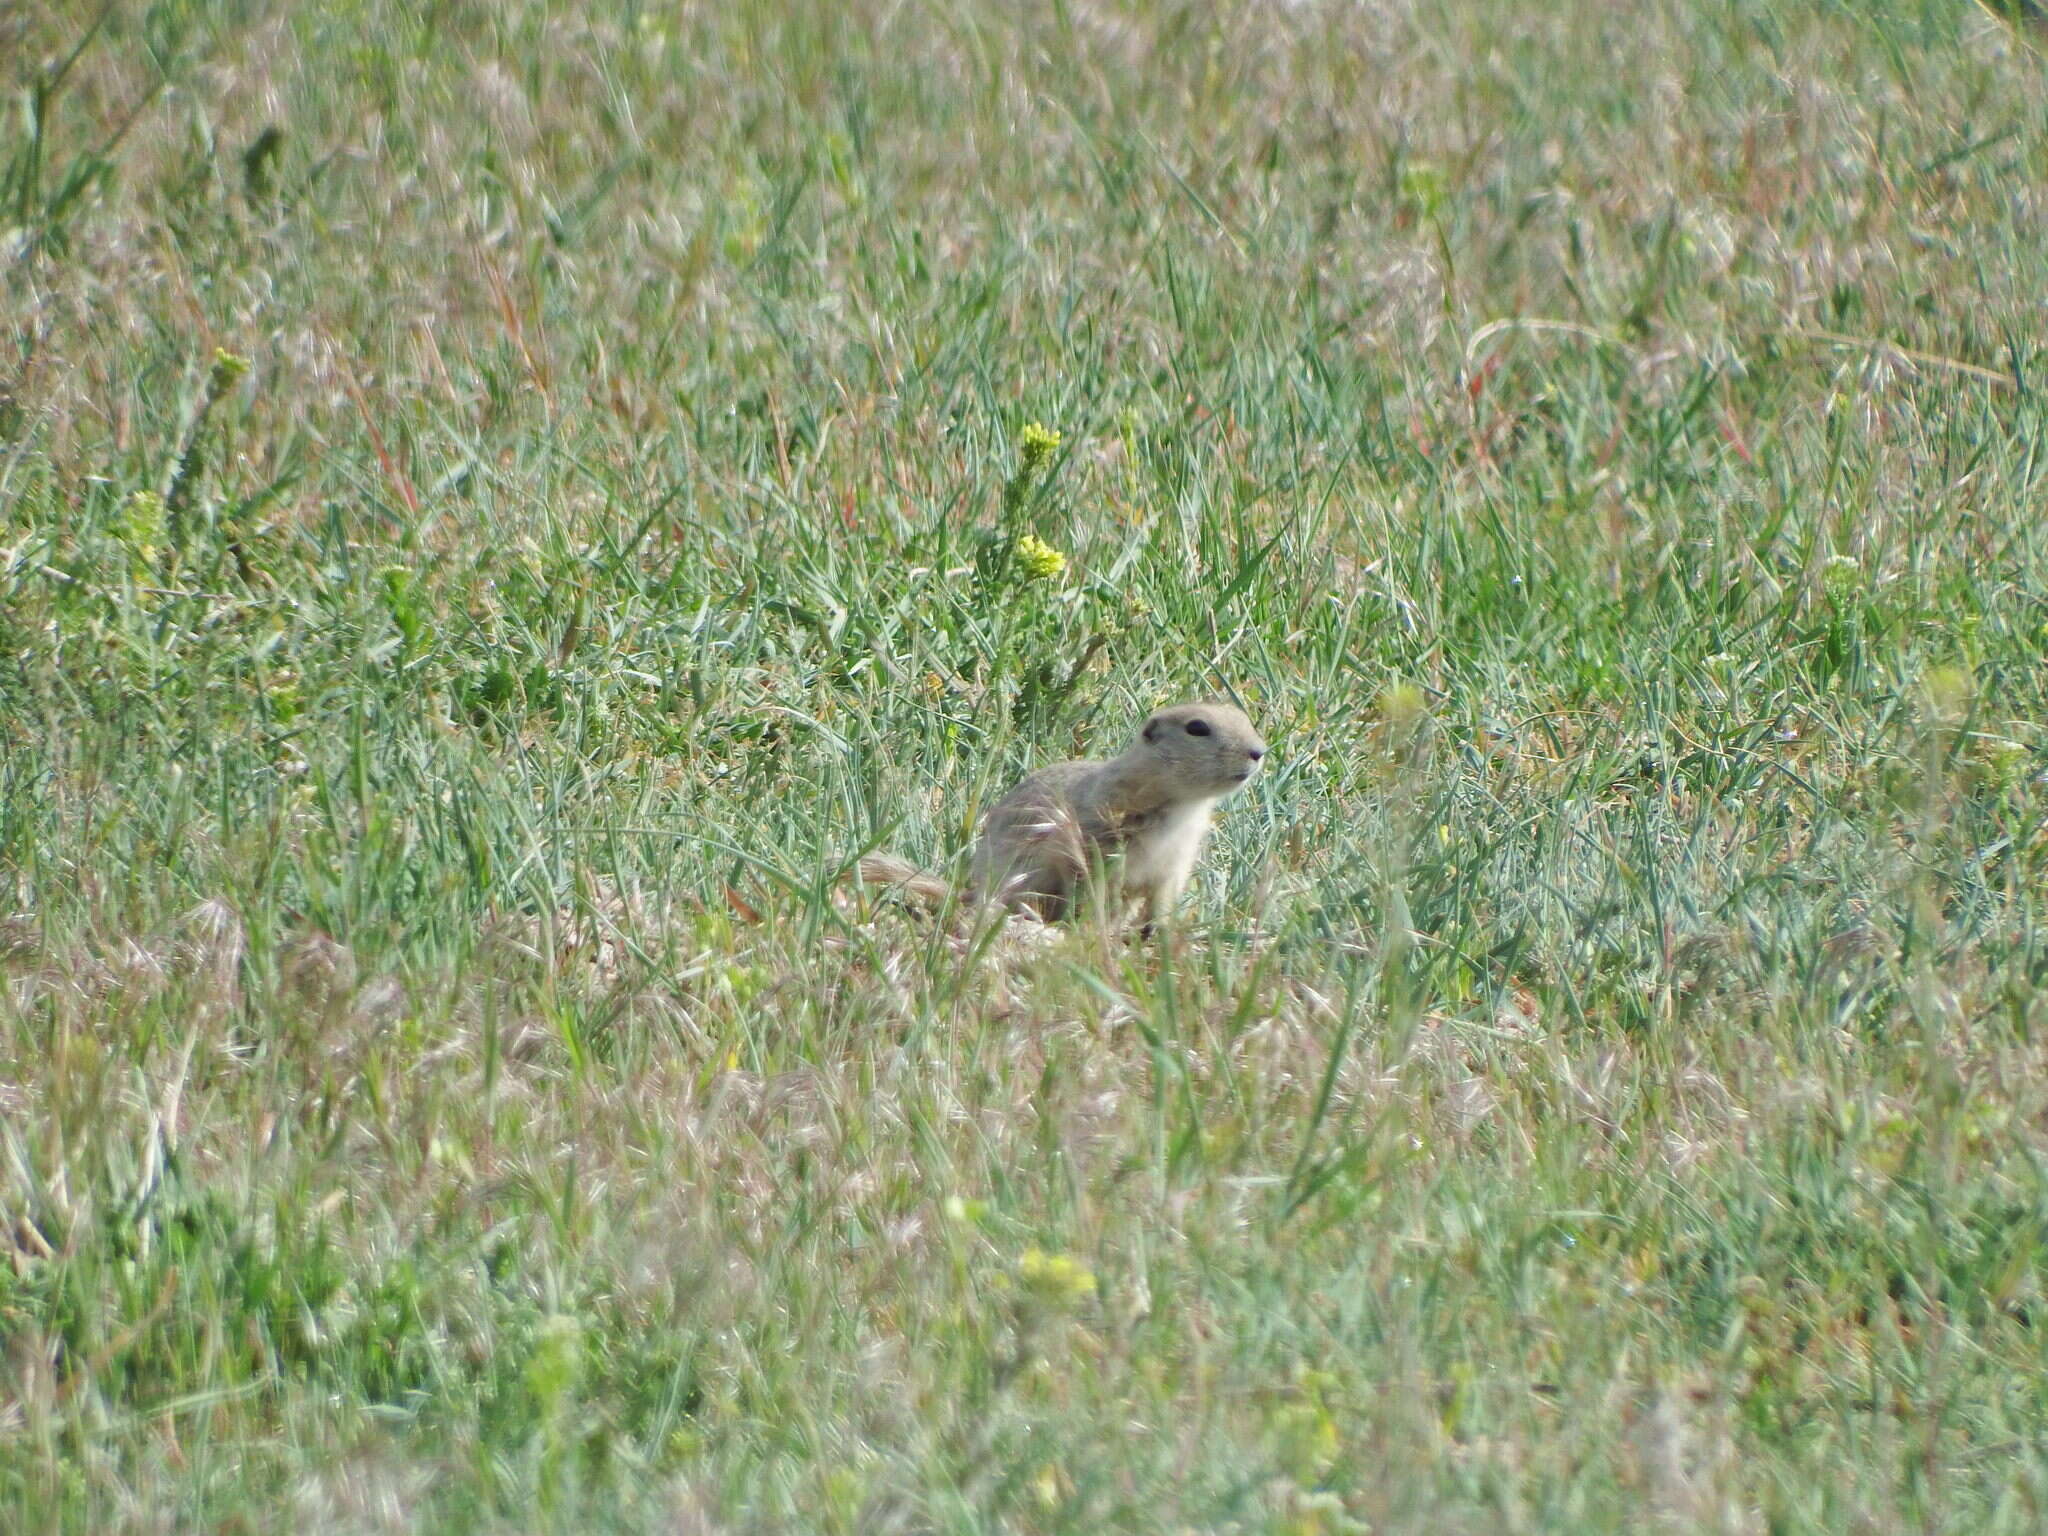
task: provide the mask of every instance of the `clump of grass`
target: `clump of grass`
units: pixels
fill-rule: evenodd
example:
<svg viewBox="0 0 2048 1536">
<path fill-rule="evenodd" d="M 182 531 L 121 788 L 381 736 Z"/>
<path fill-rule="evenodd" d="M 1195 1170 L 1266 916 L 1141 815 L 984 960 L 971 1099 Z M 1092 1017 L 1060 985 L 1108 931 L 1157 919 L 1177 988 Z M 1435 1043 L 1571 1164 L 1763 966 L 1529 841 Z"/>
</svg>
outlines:
<svg viewBox="0 0 2048 1536">
<path fill-rule="evenodd" d="M 2032 1531 L 2048 1480 L 2042 1448 L 2044 681 L 2048 579 L 2031 328 L 2048 274 L 2025 169 L 2047 126 L 2038 63 L 1969 7 L 1656 6 L 1632 15 L 1338 7 L 961 9 L 941 28 L 897 7 L 760 4 L 645 15 L 512 4 L 427 25 L 388 3 L 262 16 L 54 3 L 13 22 L 19 131 L 0 147 L 0 280 L 14 324 L 0 368 L 0 1529 L 1510 1530 Z M 936 864 L 966 843 L 976 808 L 1025 766 L 1120 741 L 1155 703 L 1234 691 L 1275 745 L 1269 772 L 1230 805 L 1174 948 L 1015 925 L 968 939 L 836 894 L 847 862 L 884 839 Z"/>
</svg>

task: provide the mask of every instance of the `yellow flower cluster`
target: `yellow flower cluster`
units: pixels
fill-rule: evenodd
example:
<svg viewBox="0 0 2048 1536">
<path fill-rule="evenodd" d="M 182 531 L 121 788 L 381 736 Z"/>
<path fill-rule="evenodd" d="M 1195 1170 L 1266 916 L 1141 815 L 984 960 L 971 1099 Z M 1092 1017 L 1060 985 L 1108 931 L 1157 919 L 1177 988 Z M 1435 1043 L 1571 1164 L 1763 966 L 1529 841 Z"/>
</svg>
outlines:
<svg viewBox="0 0 2048 1536">
<path fill-rule="evenodd" d="M 1034 1247 L 1025 1251 L 1018 1260 L 1017 1274 L 1026 1292 L 1043 1303 L 1063 1307 L 1071 1307 L 1096 1290 L 1096 1278 L 1083 1264 L 1065 1254 L 1048 1254 Z"/>
<path fill-rule="evenodd" d="M 250 371 L 251 363 L 249 359 L 216 347 L 209 372 L 209 390 L 213 396 L 218 397 L 234 387 Z"/>
<path fill-rule="evenodd" d="M 1032 534 L 1025 534 L 1015 543 L 1014 552 L 1018 564 L 1030 579 L 1048 579 L 1056 576 L 1066 567 L 1066 555 Z"/>
<path fill-rule="evenodd" d="M 1024 472 L 1027 476 L 1036 474 L 1048 464 L 1061 445 L 1063 435 L 1034 420 L 1023 428 L 1019 438 L 1019 448 Z"/>
</svg>

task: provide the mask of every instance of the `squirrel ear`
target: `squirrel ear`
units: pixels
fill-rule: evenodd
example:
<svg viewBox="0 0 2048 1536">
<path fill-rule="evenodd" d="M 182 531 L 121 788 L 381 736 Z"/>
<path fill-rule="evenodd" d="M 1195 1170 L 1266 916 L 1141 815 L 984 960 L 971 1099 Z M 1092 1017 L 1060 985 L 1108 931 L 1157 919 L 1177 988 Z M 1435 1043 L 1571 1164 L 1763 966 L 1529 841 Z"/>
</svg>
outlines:
<svg viewBox="0 0 2048 1536">
<path fill-rule="evenodd" d="M 1156 741 L 1159 729 L 1159 721 L 1155 718 L 1147 721 L 1141 732 L 1142 739 L 1149 743 Z"/>
</svg>

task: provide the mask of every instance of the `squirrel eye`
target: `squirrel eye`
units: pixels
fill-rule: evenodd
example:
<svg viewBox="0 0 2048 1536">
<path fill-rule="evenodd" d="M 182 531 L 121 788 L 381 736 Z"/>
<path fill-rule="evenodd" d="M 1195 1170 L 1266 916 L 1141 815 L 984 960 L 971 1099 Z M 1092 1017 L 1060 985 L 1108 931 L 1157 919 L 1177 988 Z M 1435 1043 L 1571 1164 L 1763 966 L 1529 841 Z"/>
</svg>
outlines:
<svg viewBox="0 0 2048 1536">
<path fill-rule="evenodd" d="M 1212 729 L 1208 722 L 1199 718 L 1190 720 L 1185 725 L 1186 732 L 1190 735 L 1200 737 L 1206 737 L 1212 735 Z"/>
</svg>

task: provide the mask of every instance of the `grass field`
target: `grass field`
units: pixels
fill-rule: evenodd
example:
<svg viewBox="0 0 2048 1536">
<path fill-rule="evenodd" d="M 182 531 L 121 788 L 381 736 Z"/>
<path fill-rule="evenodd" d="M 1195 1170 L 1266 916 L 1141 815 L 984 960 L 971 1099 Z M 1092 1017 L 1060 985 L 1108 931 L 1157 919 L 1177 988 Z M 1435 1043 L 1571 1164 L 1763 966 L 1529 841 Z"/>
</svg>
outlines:
<svg viewBox="0 0 2048 1536">
<path fill-rule="evenodd" d="M 10 1532 L 2039 1532 L 2048 1497 L 2048 65 L 1965 0 L 1575 0 L 599 4 L 52 0 L 0 23 L 0 1399 L 0 1528 Z M 1231 804 L 1170 943 L 1017 925 L 967 938 L 834 883 L 869 848 L 949 868 L 991 792 L 1049 757 L 1114 750 L 1151 706 L 1234 689 L 1274 747 L 1264 775 Z"/>
</svg>

